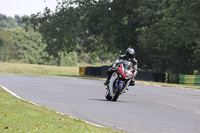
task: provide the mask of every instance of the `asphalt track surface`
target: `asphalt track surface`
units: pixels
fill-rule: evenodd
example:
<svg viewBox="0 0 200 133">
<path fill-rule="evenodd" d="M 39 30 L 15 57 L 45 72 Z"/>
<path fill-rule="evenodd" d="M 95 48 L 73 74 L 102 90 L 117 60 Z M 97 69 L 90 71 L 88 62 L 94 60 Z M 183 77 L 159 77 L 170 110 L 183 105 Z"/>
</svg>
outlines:
<svg viewBox="0 0 200 133">
<path fill-rule="evenodd" d="M 196 90 L 177 88 L 153 86 L 142 84 L 137 84 L 133 87 L 130 87 L 126 93 L 120 96 L 117 102 L 105 101 L 105 88 L 103 84 L 104 81 L 98 80 L 81 79 L 71 78 L 48 77 L 38 76 L 27 76 L 5 75 L 0 75 L 0 84 L 16 94 L 17 95 L 25 99 L 67 115 L 97 124 L 102 126 L 129 133 L 200 133 L 200 91 Z"/>
</svg>

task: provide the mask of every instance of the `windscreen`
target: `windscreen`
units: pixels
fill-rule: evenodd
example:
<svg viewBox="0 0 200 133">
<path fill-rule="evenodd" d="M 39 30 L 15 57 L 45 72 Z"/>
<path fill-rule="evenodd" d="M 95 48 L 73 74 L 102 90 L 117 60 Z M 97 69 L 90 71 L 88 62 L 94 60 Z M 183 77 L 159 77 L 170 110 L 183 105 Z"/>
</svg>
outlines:
<svg viewBox="0 0 200 133">
<path fill-rule="evenodd" d="M 129 70 L 133 68 L 132 67 L 133 63 L 129 61 L 123 61 L 123 63 L 125 70 Z"/>
</svg>

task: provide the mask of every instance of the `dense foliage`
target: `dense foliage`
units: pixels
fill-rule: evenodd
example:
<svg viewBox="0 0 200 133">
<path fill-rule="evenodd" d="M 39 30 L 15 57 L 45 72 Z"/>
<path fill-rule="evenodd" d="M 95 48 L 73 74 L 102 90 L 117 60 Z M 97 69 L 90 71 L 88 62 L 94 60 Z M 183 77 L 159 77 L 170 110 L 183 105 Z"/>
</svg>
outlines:
<svg viewBox="0 0 200 133">
<path fill-rule="evenodd" d="M 56 65 L 61 66 L 76 66 L 78 62 L 90 63 L 92 64 L 97 62 L 101 60 L 99 58 L 96 54 L 92 53 L 88 54 L 83 52 L 84 51 L 80 49 L 77 53 L 77 51 L 73 51 L 69 53 L 63 52 L 59 52 L 57 57 L 50 56 L 45 50 L 47 46 L 47 45 L 41 34 L 39 32 L 35 32 L 32 28 L 28 27 L 24 27 L 24 26 L 29 23 L 25 23 L 29 21 L 30 17 L 26 16 L 21 17 L 15 14 L 15 18 L 10 17 L 6 17 L 5 15 L 0 14 L 0 61 L 7 61 L 27 63 L 36 64 Z M 102 59 L 107 56 L 103 55 L 102 54 Z"/>
<path fill-rule="evenodd" d="M 192 74 L 196 70 L 200 70 L 200 27 L 200 22 L 199 24 L 200 18 L 199 13 L 200 1 L 196 1 L 192 0 L 191 1 L 177 0 L 164 0 L 166 1 L 161 1 L 157 4 L 153 3 L 153 1 L 150 5 L 146 5 L 140 10 L 144 13 L 140 16 L 145 19 L 146 18 L 151 24 L 140 29 L 141 34 L 139 35 L 139 39 L 140 43 L 139 44 L 143 52 L 149 56 L 143 55 L 143 61 L 147 63 L 145 63 L 147 68 L 151 68 L 157 71 L 164 71 L 169 70 L 174 73 L 184 73 L 184 74 L 188 73 Z M 153 8 L 154 4 L 159 7 Z M 158 9 L 157 11 L 153 11 L 152 9 Z M 148 14 L 152 13 L 153 15 Z M 148 17 L 151 16 L 151 18 Z"/>
<path fill-rule="evenodd" d="M 55 57 L 49 56 L 49 55 L 45 50 L 46 46 L 48 46 L 44 42 L 40 33 L 32 31 L 34 30 L 30 28 L 29 28 L 26 32 L 24 28 L 21 27 L 25 26 L 25 23 L 22 23 L 24 18 L 25 17 L 20 17 L 17 15 L 15 15 L 15 19 L 11 18 L 12 17 L 7 17 L 4 15 L 0 14 L 0 44 L 0 61 L 10 61 L 26 63 L 37 64 L 60 65 L 58 66 L 73 66 L 77 65 L 78 55 L 74 52 L 72 52 L 68 54 L 66 53 L 59 53 L 59 57 Z"/>
<path fill-rule="evenodd" d="M 13 56 L 14 48 L 13 40 L 9 35 L 9 33 L 1 29 L 0 30 L 0 61 L 7 61 L 11 59 L 12 57 L 13 59 L 14 54 Z"/>
<path fill-rule="evenodd" d="M 0 61 L 10 61 L 26 63 L 35 64 L 45 64 L 50 65 L 69 66 L 73 66 L 77 65 L 77 54 L 73 52 L 68 54 L 66 54 L 60 53 L 58 57 L 54 58 L 54 57 L 48 55 L 48 53 L 44 50 L 46 46 L 46 44 L 42 42 L 42 37 L 40 33 L 34 32 L 33 30 L 29 30 L 27 33 L 23 28 L 13 28 L 15 29 L 0 30 L 0 51 L 1 55 L 0 57 Z"/>
<path fill-rule="evenodd" d="M 25 19 L 30 19 L 30 17 L 28 16 L 24 16 L 20 17 L 19 15 L 15 15 L 15 16 L 14 20 L 12 17 L 7 17 L 6 15 L 0 14 L 0 27 L 5 28 L 14 28 L 21 27 L 25 26 L 25 23 L 21 23 L 23 22 L 23 19 L 27 18 Z"/>
<path fill-rule="evenodd" d="M 57 12 L 53 13 L 47 7 L 45 13 L 41 14 L 32 15 L 31 21 L 35 29 L 39 28 L 38 30 L 41 32 L 48 44 L 47 49 L 51 55 L 56 56 L 59 51 L 65 51 L 70 52 L 76 50 L 80 48 L 87 52 L 93 53 L 94 52 L 99 55 L 106 52 L 117 53 L 115 52 L 123 53 L 127 47 L 131 46 L 135 46 L 137 42 L 136 29 L 138 27 L 139 23 L 137 19 L 137 15 L 135 10 L 132 10 L 132 8 L 137 8 L 137 4 L 133 3 L 136 1 L 124 1 L 116 0 L 112 2 L 108 0 L 94 1 L 96 0 L 79 0 L 73 1 L 68 0 L 58 4 L 57 8 Z M 56 49 L 56 51 L 52 51 L 51 49 Z M 127 4 L 130 7 L 126 7 Z"/>
<path fill-rule="evenodd" d="M 98 56 L 104 53 L 123 53 L 127 47 L 132 47 L 136 49 L 137 56 L 140 68 L 145 69 L 154 70 L 152 71 L 192 74 L 196 70 L 200 70 L 200 43 L 199 38 L 200 22 L 199 24 L 200 17 L 199 15 L 200 1 L 194 0 L 128 0 L 124 1 L 120 0 L 64 0 L 58 3 L 56 11 L 54 12 L 47 8 L 43 14 L 40 13 L 33 15 L 31 20 L 32 26 L 42 34 L 47 43 L 47 50 L 49 54 L 57 56 L 59 52 L 70 52 L 78 50 L 84 50 L 85 52 L 94 53 Z"/>
</svg>

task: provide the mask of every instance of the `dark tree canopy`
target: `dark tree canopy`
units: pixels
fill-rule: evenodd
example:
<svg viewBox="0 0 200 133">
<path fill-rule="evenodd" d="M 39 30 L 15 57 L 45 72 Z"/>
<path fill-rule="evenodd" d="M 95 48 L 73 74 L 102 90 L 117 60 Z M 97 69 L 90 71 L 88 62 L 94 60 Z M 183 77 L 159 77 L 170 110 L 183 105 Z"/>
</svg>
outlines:
<svg viewBox="0 0 200 133">
<path fill-rule="evenodd" d="M 32 15 L 31 22 L 32 26 L 42 34 L 47 44 L 47 50 L 49 54 L 56 56 L 62 51 L 67 52 L 83 50 L 90 53 L 96 53 L 99 55 L 105 53 L 122 53 L 129 47 L 135 48 L 136 52 L 136 56 L 139 62 L 139 66 L 144 69 L 149 69 L 155 71 L 165 72 L 166 71 L 176 73 L 193 73 L 194 70 L 200 70 L 200 51 L 200 31 L 200 15 L 199 17 L 200 9 L 200 1 L 194 0 L 124 0 L 126 1 L 118 0 L 65 0 L 58 4 L 55 12 L 52 12 L 50 9 L 46 8 L 45 12 Z"/>
</svg>

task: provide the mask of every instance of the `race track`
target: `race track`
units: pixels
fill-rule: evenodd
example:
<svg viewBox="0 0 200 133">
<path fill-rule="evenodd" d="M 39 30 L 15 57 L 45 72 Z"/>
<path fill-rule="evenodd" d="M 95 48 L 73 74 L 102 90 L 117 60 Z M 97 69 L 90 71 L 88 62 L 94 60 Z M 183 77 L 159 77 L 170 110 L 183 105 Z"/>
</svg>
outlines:
<svg viewBox="0 0 200 133">
<path fill-rule="evenodd" d="M 200 133 L 200 91 L 187 89 L 178 88 L 162 87 L 151 86 L 143 84 L 137 84 L 133 87 L 130 87 L 127 93 L 120 96 L 117 102 L 105 101 L 105 88 L 103 84 L 104 81 L 98 80 L 94 80 L 70 78 L 51 77 L 35 76 L 0 75 L 0 84 L 21 97 L 25 99 L 54 110 L 58 112 L 103 126 L 129 133 L 165 133 Z"/>
</svg>

